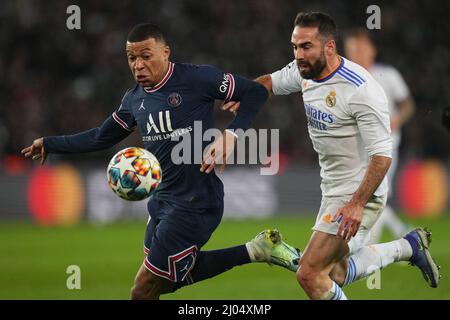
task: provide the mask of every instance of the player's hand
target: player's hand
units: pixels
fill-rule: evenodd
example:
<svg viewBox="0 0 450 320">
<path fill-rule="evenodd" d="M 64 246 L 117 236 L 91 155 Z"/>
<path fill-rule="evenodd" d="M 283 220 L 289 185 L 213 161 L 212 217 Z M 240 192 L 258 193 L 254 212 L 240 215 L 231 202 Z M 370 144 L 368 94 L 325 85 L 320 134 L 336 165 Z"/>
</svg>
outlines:
<svg viewBox="0 0 450 320">
<path fill-rule="evenodd" d="M 335 222 L 339 220 L 341 216 L 342 216 L 337 235 L 343 238 L 344 240 L 349 241 L 351 237 L 355 236 L 359 229 L 362 219 L 364 206 L 354 201 L 351 201 L 343 207 L 339 209 L 333 217 L 332 222 Z"/>
<path fill-rule="evenodd" d="M 230 101 L 222 105 L 222 110 L 228 110 L 234 114 L 235 116 L 237 112 L 238 111 L 240 106 L 240 102 L 232 101 Z"/>
<path fill-rule="evenodd" d="M 32 157 L 33 160 L 37 160 L 41 159 L 41 162 L 40 160 L 41 166 L 45 161 L 47 157 L 47 152 L 44 150 L 43 139 L 42 137 L 33 141 L 32 145 L 26 148 L 25 148 L 20 152 L 27 158 Z"/>
<path fill-rule="evenodd" d="M 233 134 L 225 130 L 224 132 L 210 147 L 205 154 L 199 171 L 209 173 L 215 168 L 216 164 L 221 164 L 219 171 L 221 174 L 225 167 L 226 162 L 229 157 L 233 152 L 236 144 L 237 137 Z"/>
</svg>

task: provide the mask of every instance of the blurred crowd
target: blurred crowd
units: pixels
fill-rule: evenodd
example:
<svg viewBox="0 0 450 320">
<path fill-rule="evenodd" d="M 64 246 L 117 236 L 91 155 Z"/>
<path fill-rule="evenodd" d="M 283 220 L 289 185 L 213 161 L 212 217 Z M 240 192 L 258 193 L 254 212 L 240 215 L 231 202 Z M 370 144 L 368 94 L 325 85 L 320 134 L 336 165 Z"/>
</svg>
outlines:
<svg viewBox="0 0 450 320">
<path fill-rule="evenodd" d="M 202 1 L 198 0 L 70 1 L 9 0 L 0 2 L 0 158 L 18 153 L 36 137 L 76 132 L 97 126 L 117 108 L 126 89 L 134 83 L 126 61 L 124 49 L 127 33 L 136 23 L 153 22 L 166 30 L 172 50 L 172 61 L 215 65 L 224 70 L 251 78 L 280 68 L 293 59 L 290 42 L 293 20 L 298 11 L 323 10 L 334 17 L 341 31 L 366 25 L 368 1 L 360 1 L 228 0 Z M 374 30 L 373 34 L 379 50 L 379 61 L 393 65 L 401 72 L 409 86 L 417 106 L 415 115 L 404 128 L 401 155 L 403 159 L 414 157 L 434 157 L 448 162 L 450 150 L 450 136 L 440 124 L 441 110 L 450 104 L 450 28 L 447 15 L 450 10 L 450 1 L 377 1 L 381 9 L 381 30 Z M 316 163 L 316 157 L 308 137 L 306 121 L 300 94 L 272 99 L 259 114 L 255 126 L 259 128 L 280 128 L 281 150 L 286 157 L 300 164 Z M 81 30 L 67 30 L 67 6 L 77 4 L 81 10 Z M 218 126 L 223 128 L 232 116 L 217 109 L 216 116 Z M 104 151 L 82 157 L 88 161 L 105 157 Z M 139 137 L 133 135 L 124 144 L 139 144 Z"/>
</svg>

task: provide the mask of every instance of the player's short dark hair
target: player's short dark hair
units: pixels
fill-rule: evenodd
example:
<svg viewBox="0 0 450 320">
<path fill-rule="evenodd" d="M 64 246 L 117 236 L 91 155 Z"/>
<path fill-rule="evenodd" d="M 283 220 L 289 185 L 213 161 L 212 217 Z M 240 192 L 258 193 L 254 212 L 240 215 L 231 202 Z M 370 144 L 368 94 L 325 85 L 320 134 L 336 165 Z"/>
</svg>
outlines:
<svg viewBox="0 0 450 320">
<path fill-rule="evenodd" d="M 321 12 L 301 12 L 297 14 L 297 15 L 294 21 L 294 27 L 298 26 L 303 27 L 317 27 L 320 35 L 327 39 L 334 39 L 337 43 L 338 34 L 337 27 L 335 22 L 331 16 L 325 13 Z"/>
<path fill-rule="evenodd" d="M 352 28 L 354 29 L 347 30 L 344 34 L 344 40 L 346 40 L 352 38 L 362 38 L 366 39 L 373 45 L 375 45 L 375 43 L 374 39 L 372 35 L 367 29 L 361 28 Z"/>
<path fill-rule="evenodd" d="M 163 31 L 157 26 L 153 24 L 149 23 L 143 23 L 134 26 L 133 28 L 129 33 L 127 37 L 127 42 L 138 42 L 146 40 L 152 38 L 159 42 L 161 42 L 167 45 L 168 43 L 167 38 Z"/>
</svg>

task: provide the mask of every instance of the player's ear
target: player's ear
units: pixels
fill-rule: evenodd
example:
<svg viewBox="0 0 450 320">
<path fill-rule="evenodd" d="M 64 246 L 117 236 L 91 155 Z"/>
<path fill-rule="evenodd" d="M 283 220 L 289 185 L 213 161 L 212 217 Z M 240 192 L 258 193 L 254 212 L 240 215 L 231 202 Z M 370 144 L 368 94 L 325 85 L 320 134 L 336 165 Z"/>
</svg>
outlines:
<svg viewBox="0 0 450 320">
<path fill-rule="evenodd" d="M 328 40 L 325 44 L 325 51 L 326 55 L 330 56 L 331 55 L 335 54 L 336 50 L 336 42 L 332 39 L 330 40 Z"/>
<path fill-rule="evenodd" d="M 171 51 L 169 46 L 167 45 L 166 45 L 163 50 L 163 53 L 166 59 L 168 60 L 170 56 Z"/>
</svg>

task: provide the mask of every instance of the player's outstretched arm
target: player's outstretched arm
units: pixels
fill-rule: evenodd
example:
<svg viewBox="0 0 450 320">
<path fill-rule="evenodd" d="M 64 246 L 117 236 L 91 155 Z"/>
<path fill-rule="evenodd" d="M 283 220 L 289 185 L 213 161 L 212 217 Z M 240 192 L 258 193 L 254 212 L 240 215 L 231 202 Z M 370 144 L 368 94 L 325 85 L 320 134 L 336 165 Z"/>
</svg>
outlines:
<svg viewBox="0 0 450 320">
<path fill-rule="evenodd" d="M 217 99 L 227 101 L 233 100 L 240 101 L 241 107 L 239 111 L 222 136 L 213 143 L 206 152 L 200 171 L 208 173 L 212 171 L 216 164 L 222 164 L 221 171 L 223 170 L 227 160 L 234 148 L 237 138 L 237 136 L 249 128 L 256 115 L 268 97 L 267 89 L 261 84 L 236 75 L 225 73 L 214 67 L 210 66 L 200 66 L 194 75 L 193 82 L 201 94 L 206 95 L 212 100 Z"/>
<path fill-rule="evenodd" d="M 28 147 L 24 148 L 21 152 L 26 158 L 32 157 L 33 160 L 37 160 L 41 159 L 40 163 L 43 165 L 47 157 L 47 153 L 44 148 L 43 141 L 43 137 L 34 140 L 32 144 Z"/>
<path fill-rule="evenodd" d="M 79 133 L 71 135 L 42 137 L 33 141 L 32 145 L 22 150 L 22 154 L 26 157 L 32 157 L 33 160 L 37 160 L 41 159 L 41 164 L 44 163 L 49 153 L 67 154 L 92 152 L 106 149 L 116 144 L 128 136 L 132 132 L 125 129 L 110 116 L 100 127 L 95 128 Z"/>
<path fill-rule="evenodd" d="M 238 136 L 238 132 L 243 132 L 249 128 L 257 113 L 268 98 L 268 94 L 265 88 L 260 84 L 250 80 L 235 77 L 237 87 L 239 85 L 241 90 L 235 96 L 240 102 L 242 107 L 228 127 L 219 139 L 218 139 L 210 146 L 205 155 L 200 170 L 202 172 L 210 173 L 217 164 L 220 164 L 220 172 L 224 172 L 223 171 L 228 159 L 234 150 Z"/>
<path fill-rule="evenodd" d="M 272 86 L 272 80 L 270 74 L 266 74 L 259 77 L 254 80 L 259 83 L 265 87 L 267 89 L 269 96 L 273 95 Z M 238 111 L 240 106 L 240 102 L 238 101 L 231 101 L 224 103 L 222 107 L 223 110 L 228 110 L 234 114 L 236 115 L 237 111 Z"/>
</svg>

